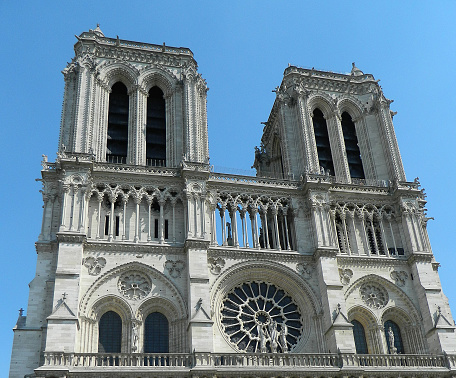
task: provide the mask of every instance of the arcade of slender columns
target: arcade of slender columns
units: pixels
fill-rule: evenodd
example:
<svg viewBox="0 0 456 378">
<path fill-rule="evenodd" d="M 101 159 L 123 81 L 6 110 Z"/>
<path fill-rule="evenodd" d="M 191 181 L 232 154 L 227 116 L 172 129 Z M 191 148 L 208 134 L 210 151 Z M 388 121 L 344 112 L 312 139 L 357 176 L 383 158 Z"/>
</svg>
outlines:
<svg viewBox="0 0 456 378">
<path fill-rule="evenodd" d="M 360 211 L 352 211 L 345 209 L 343 210 L 333 210 L 330 212 L 333 228 L 339 235 L 343 245 L 339 247 L 341 252 L 349 255 L 358 254 L 362 251 L 367 255 L 377 255 L 381 254 L 386 256 L 390 256 L 390 248 L 397 252 L 398 247 L 392 225 L 392 214 L 379 211 L 374 212 Z M 357 245 L 356 231 L 358 228 L 355 221 L 355 213 L 361 225 L 361 230 L 360 235 L 362 239 L 362 245 Z M 374 221 L 377 221 L 380 229 L 380 238 L 374 226 Z M 339 228 L 336 224 L 336 214 L 340 220 Z M 372 236 L 372 243 L 370 243 L 368 234 L 369 230 Z"/>
<path fill-rule="evenodd" d="M 292 245 L 289 234 L 291 230 L 289 222 L 289 216 L 286 207 L 277 208 L 272 206 L 246 207 L 222 204 L 210 205 L 212 234 L 211 245 L 218 245 L 216 237 L 217 216 L 216 212 L 218 209 L 220 225 L 222 246 L 228 246 L 248 248 L 286 250 L 291 250 Z M 262 226 L 263 238 L 263 247 L 260 243 L 260 230 L 258 218 Z M 248 230 L 248 219 L 250 220 L 251 238 L 251 244 L 249 243 Z M 272 240 L 270 240 L 269 232 L 266 230 L 271 230 Z M 240 224 L 238 224 L 237 214 L 239 212 Z M 228 228 L 231 228 L 231 234 L 228 234 Z M 229 222 L 227 219 L 227 213 L 229 217 Z M 242 240 L 242 245 L 238 242 Z"/>
</svg>

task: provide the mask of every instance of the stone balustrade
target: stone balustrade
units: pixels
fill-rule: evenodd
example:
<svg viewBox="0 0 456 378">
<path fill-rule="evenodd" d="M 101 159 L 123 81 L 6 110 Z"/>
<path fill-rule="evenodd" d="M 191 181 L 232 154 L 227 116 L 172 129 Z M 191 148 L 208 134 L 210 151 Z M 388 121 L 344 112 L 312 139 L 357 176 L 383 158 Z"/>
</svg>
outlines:
<svg viewBox="0 0 456 378">
<path fill-rule="evenodd" d="M 374 368 L 376 372 L 395 370 L 414 371 L 423 370 L 441 372 L 456 371 L 456 355 L 408 355 L 402 354 L 390 355 L 326 354 L 315 354 L 239 353 L 228 354 L 210 353 L 179 353 L 157 354 L 133 353 L 113 353 L 109 354 L 97 353 L 78 353 L 46 352 L 44 356 L 44 365 L 37 371 L 55 370 L 60 368 L 70 371 L 78 371 L 78 368 L 84 368 L 84 372 L 99 367 L 115 367 L 121 369 L 127 368 L 180 369 L 186 370 L 202 368 L 207 368 L 230 371 L 244 368 L 291 369 L 295 371 L 309 371 L 327 369 L 341 370 L 362 368 L 364 370 Z"/>
</svg>

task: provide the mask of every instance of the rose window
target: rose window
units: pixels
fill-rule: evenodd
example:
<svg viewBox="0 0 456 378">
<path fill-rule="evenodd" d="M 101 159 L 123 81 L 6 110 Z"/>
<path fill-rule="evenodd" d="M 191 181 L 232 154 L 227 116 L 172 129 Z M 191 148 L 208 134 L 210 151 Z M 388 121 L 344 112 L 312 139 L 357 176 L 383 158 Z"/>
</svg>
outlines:
<svg viewBox="0 0 456 378">
<path fill-rule="evenodd" d="M 280 352 L 285 353 L 292 350 L 300 338 L 303 330 L 303 321 L 299 308 L 290 296 L 283 290 L 270 283 L 260 282 L 249 282 L 235 288 L 229 292 L 223 300 L 221 306 L 221 323 L 224 331 L 231 343 L 235 344 L 239 350 L 253 353 L 260 352 Z"/>
<path fill-rule="evenodd" d="M 370 307 L 375 309 L 379 309 L 385 307 L 388 301 L 388 293 L 383 287 L 372 284 L 365 284 L 360 287 L 360 291 L 361 299 Z"/>
<path fill-rule="evenodd" d="M 119 279 L 118 284 L 118 288 L 121 294 L 122 294 L 127 298 L 133 300 L 141 299 L 147 295 L 151 290 L 151 283 L 150 279 L 146 276 L 140 273 L 136 272 L 129 272 L 122 275 Z"/>
</svg>

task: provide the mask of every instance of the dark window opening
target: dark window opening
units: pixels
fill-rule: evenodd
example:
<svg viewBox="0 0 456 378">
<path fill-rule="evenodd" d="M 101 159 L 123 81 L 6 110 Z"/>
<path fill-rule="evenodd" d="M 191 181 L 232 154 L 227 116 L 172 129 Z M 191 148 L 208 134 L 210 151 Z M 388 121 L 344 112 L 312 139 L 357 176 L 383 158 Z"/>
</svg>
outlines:
<svg viewBox="0 0 456 378">
<path fill-rule="evenodd" d="M 353 178 L 359 178 L 363 179 L 365 178 L 360 151 L 359 149 L 358 140 L 356 133 L 355 125 L 352 120 L 351 116 L 346 112 L 342 113 L 342 118 L 341 122 L 344 139 L 345 146 L 350 175 Z"/>
<path fill-rule="evenodd" d="M 115 231 L 115 236 L 119 236 L 120 224 L 120 217 L 118 216 L 116 216 Z"/>
<path fill-rule="evenodd" d="M 164 234 L 164 238 L 167 239 L 168 239 L 169 236 L 168 231 L 169 227 L 168 224 L 168 220 L 165 220 Z"/>
<path fill-rule="evenodd" d="M 156 86 L 155 86 L 150 89 L 147 101 L 147 112 L 146 135 L 146 165 L 151 166 L 166 166 L 166 105 L 162 90 Z"/>
<path fill-rule="evenodd" d="M 128 143 L 128 129 L 129 107 L 129 98 L 126 86 L 122 82 L 118 82 L 113 85 L 109 98 L 108 128 L 107 133 L 107 141 L 106 160 L 111 163 L 126 163 Z"/>
<path fill-rule="evenodd" d="M 99 334 L 98 353 L 121 353 L 122 324 L 120 316 L 113 311 L 108 311 L 100 317 L 99 326 Z"/>
<path fill-rule="evenodd" d="M 159 221 L 160 220 L 156 219 L 154 221 L 154 238 L 158 238 L 159 236 Z"/>
<path fill-rule="evenodd" d="M 323 168 L 325 172 L 329 172 L 330 175 L 334 175 L 334 169 L 331 150 L 328 132 L 327 125 L 326 121 L 321 110 L 317 108 L 314 110 L 312 119 L 313 123 L 316 145 L 320 168 Z"/>
<path fill-rule="evenodd" d="M 110 219 L 109 215 L 106 215 L 105 220 L 105 235 L 109 235 L 109 233 Z"/>
<path fill-rule="evenodd" d="M 144 353 L 169 353 L 169 324 L 167 318 L 162 314 L 158 312 L 155 312 L 148 315 L 145 321 L 144 348 Z"/>
<path fill-rule="evenodd" d="M 389 353 L 392 354 L 403 354 L 405 353 L 399 326 L 394 322 L 390 320 L 389 320 L 384 323 L 384 325 L 385 335 L 387 343 Z M 394 341 L 394 345 L 395 351 L 392 350 L 391 342 L 389 341 Z M 390 335 L 390 328 L 392 332 L 392 335 Z"/>
<path fill-rule="evenodd" d="M 355 343 L 356 353 L 359 354 L 368 354 L 368 349 L 366 340 L 365 331 L 363 326 L 359 321 L 355 320 L 354 319 L 351 323 L 353 324 L 353 332 Z"/>
</svg>

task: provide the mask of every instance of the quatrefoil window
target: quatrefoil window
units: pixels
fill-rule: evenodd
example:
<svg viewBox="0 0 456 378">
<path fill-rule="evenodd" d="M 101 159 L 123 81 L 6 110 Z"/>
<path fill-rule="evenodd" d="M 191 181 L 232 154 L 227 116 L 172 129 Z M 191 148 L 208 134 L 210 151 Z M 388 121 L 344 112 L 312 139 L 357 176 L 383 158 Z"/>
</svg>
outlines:
<svg viewBox="0 0 456 378">
<path fill-rule="evenodd" d="M 145 275 L 141 273 L 137 272 L 127 272 L 120 277 L 118 283 L 118 290 L 127 298 L 132 300 L 136 300 L 141 299 L 149 294 L 151 290 L 151 282 L 149 278 Z"/>
<path fill-rule="evenodd" d="M 272 323 L 279 333 L 284 330 L 287 346 L 283 348 L 284 339 L 279 337 L 277 351 L 282 352 L 291 351 L 298 341 L 302 333 L 303 327 L 303 321 L 299 308 L 290 295 L 273 284 L 264 282 L 249 282 L 236 287 L 229 292 L 223 300 L 221 306 L 221 323 L 224 331 L 230 342 L 234 344 L 239 350 L 248 352 L 257 353 L 261 352 L 261 336 L 265 342 L 266 352 L 274 351 L 271 342 L 273 337 L 268 330 Z M 259 330 L 263 331 L 263 335 L 259 335 Z"/>
</svg>

